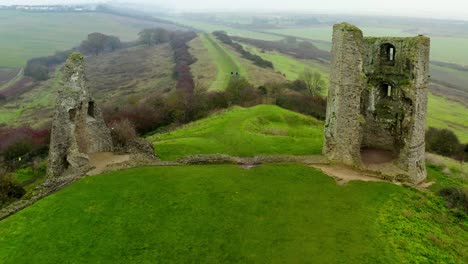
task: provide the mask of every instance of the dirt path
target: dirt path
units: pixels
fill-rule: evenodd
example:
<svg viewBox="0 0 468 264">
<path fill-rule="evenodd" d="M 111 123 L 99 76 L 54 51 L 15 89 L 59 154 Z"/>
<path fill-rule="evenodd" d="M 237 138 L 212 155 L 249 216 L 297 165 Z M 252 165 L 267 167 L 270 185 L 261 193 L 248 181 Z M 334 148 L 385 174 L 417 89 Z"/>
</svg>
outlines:
<svg viewBox="0 0 468 264">
<path fill-rule="evenodd" d="M 335 179 L 338 185 L 343 185 L 351 181 L 357 180 L 362 181 L 389 182 L 384 180 L 374 177 L 367 175 L 363 172 L 357 171 L 345 166 L 339 165 L 312 165 L 312 167 L 321 170 L 325 174 Z"/>
<path fill-rule="evenodd" d="M 94 168 L 86 174 L 89 175 L 96 175 L 102 173 L 105 169 L 107 167 L 110 165 L 117 164 L 129 161 L 130 159 L 130 155 L 117 155 L 113 153 L 109 152 L 103 152 L 101 153 L 97 153 L 89 154 L 90 166 Z"/>
</svg>

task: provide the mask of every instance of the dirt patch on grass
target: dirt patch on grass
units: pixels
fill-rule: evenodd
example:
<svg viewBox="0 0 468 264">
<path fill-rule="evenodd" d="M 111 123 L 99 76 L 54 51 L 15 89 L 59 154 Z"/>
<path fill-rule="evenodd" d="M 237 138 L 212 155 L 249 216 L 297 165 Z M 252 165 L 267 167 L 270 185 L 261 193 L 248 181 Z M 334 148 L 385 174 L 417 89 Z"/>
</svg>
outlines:
<svg viewBox="0 0 468 264">
<path fill-rule="evenodd" d="M 322 171 L 325 174 L 335 179 L 338 185 L 343 185 L 351 181 L 356 181 L 354 180 L 363 181 L 386 182 L 389 182 L 371 175 L 364 172 L 354 170 L 346 166 L 340 165 L 312 165 L 312 167 Z"/>
<path fill-rule="evenodd" d="M 107 167 L 113 165 L 121 163 L 128 162 L 130 159 L 130 155 L 126 154 L 127 155 L 117 155 L 113 153 L 109 152 L 104 152 L 100 153 L 95 153 L 87 155 L 89 156 L 90 166 L 94 168 L 86 174 L 89 175 L 96 175 L 101 173 L 104 172 Z"/>
</svg>

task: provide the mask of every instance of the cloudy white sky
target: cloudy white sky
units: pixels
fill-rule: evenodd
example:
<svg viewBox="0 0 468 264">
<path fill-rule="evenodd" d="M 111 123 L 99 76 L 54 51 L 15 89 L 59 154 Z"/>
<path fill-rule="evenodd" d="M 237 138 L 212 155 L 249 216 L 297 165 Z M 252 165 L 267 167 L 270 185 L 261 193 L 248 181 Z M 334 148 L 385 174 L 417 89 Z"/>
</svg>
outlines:
<svg viewBox="0 0 468 264">
<path fill-rule="evenodd" d="M 260 10 L 265 11 L 296 11 L 322 13 L 380 14 L 406 16 L 444 18 L 463 19 L 468 20 L 468 0 L 361 0 L 127 0 L 126 2 L 153 4 L 158 4 L 170 8 L 195 11 L 200 10 L 232 11 L 247 10 L 256 11 Z M 65 4 L 89 2 L 107 2 L 103 0 L 0 0 L 0 4 Z"/>
</svg>

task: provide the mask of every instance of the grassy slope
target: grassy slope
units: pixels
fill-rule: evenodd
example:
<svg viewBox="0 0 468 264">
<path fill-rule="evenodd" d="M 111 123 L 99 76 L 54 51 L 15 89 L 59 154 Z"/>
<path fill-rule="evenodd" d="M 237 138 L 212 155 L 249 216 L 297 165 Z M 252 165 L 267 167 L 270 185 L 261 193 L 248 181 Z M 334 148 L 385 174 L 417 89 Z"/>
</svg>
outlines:
<svg viewBox="0 0 468 264">
<path fill-rule="evenodd" d="M 170 160 L 193 154 L 213 154 L 220 153 L 239 156 L 253 156 L 257 154 L 287 154 L 300 155 L 321 153 L 323 134 L 322 122 L 272 105 L 261 105 L 251 108 L 245 108 L 235 107 L 229 110 L 189 124 L 182 128 L 172 132 L 154 135 L 150 138 L 154 143 L 157 154 L 164 160 Z"/>
<path fill-rule="evenodd" d="M 140 46 L 99 55 L 86 57 L 88 84 L 98 102 L 104 102 L 126 103 L 130 100 L 136 101 L 152 92 L 171 90 L 175 84 L 172 75 L 173 62 L 172 51 L 168 45 L 159 45 L 149 48 Z M 60 86 L 61 72 L 59 66 L 50 80 L 37 84 L 35 88 L 19 96 L 16 100 L 0 105 L 0 123 L 6 123 L 13 125 L 29 124 L 33 126 L 39 126 L 50 121 L 53 106 L 55 102 L 56 93 Z"/>
<path fill-rule="evenodd" d="M 256 66 L 250 61 L 244 58 L 230 46 L 222 44 L 212 34 L 202 33 L 199 38 L 191 42 L 191 52 L 198 60 L 191 66 L 191 70 L 195 80 L 208 87 L 210 91 L 222 90 L 226 87 L 231 77 L 231 72 L 239 72 L 240 75 L 246 77 L 253 85 L 262 85 L 268 82 L 280 82 L 284 80 L 283 76 L 268 68 L 264 68 Z"/>
<path fill-rule="evenodd" d="M 199 35 L 199 36 L 210 57 L 212 61 L 216 66 L 216 78 L 209 87 L 210 90 L 223 90 L 227 85 L 229 81 L 232 72 L 239 72 L 241 75 L 246 76 L 246 71 L 234 55 L 230 54 L 211 34 L 203 33 Z"/>
<path fill-rule="evenodd" d="M 410 261 L 449 263 L 463 262 L 456 251 L 466 246 L 466 233 L 455 223 L 445 224 L 454 220 L 439 204 L 430 203 L 435 197 L 386 183 L 364 182 L 352 182 L 345 186 L 336 185 L 334 180 L 313 169 L 295 165 L 267 165 L 247 170 L 231 165 L 213 166 L 147 167 L 132 169 L 84 179 L 48 197 L 0 223 L 0 263 L 99 263 L 103 261 L 111 263 L 152 263 L 159 261 L 170 263 L 200 262 L 205 263 L 344 263 L 405 263 Z M 416 203 L 424 205 L 424 212 L 415 211 Z M 446 222 L 441 223 L 431 218 L 444 217 Z M 448 239 L 447 232 L 454 232 Z"/>
<path fill-rule="evenodd" d="M 17 68 L 4 67 L 0 67 L 0 92 L 11 84 L 18 80 L 22 73 L 21 69 Z"/>
<path fill-rule="evenodd" d="M 428 111 L 427 123 L 428 127 L 430 126 L 440 128 L 447 128 L 455 132 L 461 142 L 468 143 L 468 108 L 464 107 L 462 104 L 448 100 L 442 97 L 429 94 Z"/>
<path fill-rule="evenodd" d="M 299 75 L 303 72 L 305 68 L 309 68 L 322 74 L 323 77 L 328 86 L 329 79 L 328 66 L 319 63 L 314 61 L 308 60 L 302 60 L 277 52 L 262 52 L 257 48 L 251 45 L 243 44 L 246 50 L 250 51 L 252 53 L 260 56 L 264 59 L 271 61 L 273 63 L 275 70 L 280 72 L 285 75 L 286 79 L 290 80 L 294 80 L 298 79 Z"/>
<path fill-rule="evenodd" d="M 16 67 L 25 65 L 26 61 L 33 57 L 48 55 L 58 50 L 65 50 L 77 45 L 90 33 L 95 32 L 117 35 L 123 40 L 135 40 L 141 28 L 153 26 L 155 24 L 133 19 L 111 15 L 98 13 L 35 13 L 15 11 L 0 11 L 0 66 L 7 66 Z"/>
</svg>

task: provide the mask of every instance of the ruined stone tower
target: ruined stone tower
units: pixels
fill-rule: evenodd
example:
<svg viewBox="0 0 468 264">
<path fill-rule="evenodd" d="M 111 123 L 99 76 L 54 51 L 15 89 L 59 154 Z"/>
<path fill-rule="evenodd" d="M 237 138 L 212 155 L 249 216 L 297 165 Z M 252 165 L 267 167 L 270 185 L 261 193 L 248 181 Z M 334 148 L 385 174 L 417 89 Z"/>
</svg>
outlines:
<svg viewBox="0 0 468 264">
<path fill-rule="evenodd" d="M 425 161 L 425 145 L 424 141 L 426 120 L 430 39 L 422 36 L 408 38 L 386 37 L 364 37 L 360 29 L 352 25 L 344 23 L 335 25 L 333 30 L 332 58 L 325 130 L 325 139 L 323 153 L 332 161 L 363 168 L 368 168 L 363 161 L 363 152 L 368 149 L 387 151 L 393 155 L 392 165 L 397 169 L 398 173 L 393 172 L 399 179 L 417 183 L 426 178 Z M 385 175 L 387 171 L 379 171 Z"/>
<path fill-rule="evenodd" d="M 112 151 L 112 143 L 110 132 L 105 124 L 100 111 L 95 102 L 92 98 L 86 85 L 84 64 L 83 57 L 80 53 L 72 53 L 67 60 L 64 70 L 63 77 L 63 84 L 58 93 L 52 126 L 49 156 L 48 173 L 49 177 L 55 178 L 61 175 L 68 170 L 72 173 L 83 171 L 88 167 L 89 159 L 87 154 L 91 153 Z"/>
</svg>

